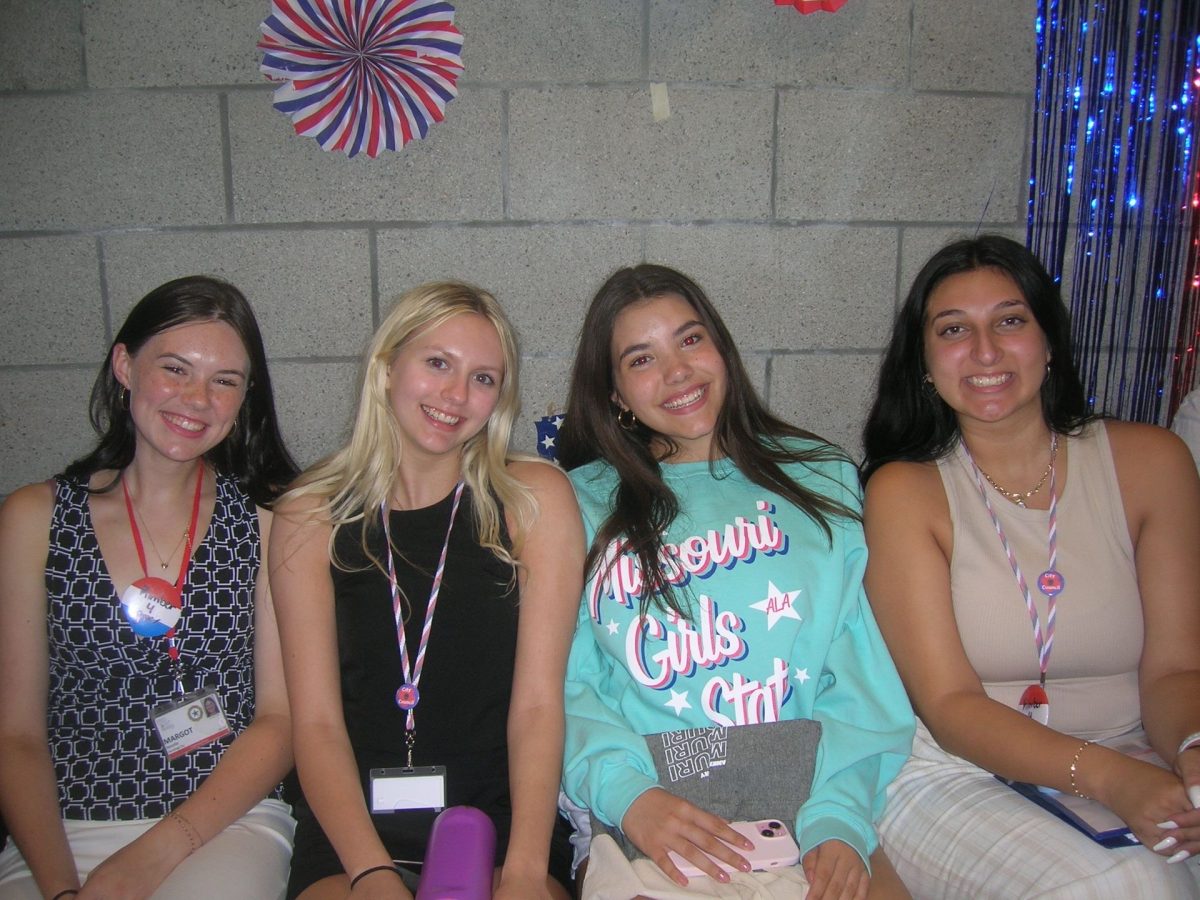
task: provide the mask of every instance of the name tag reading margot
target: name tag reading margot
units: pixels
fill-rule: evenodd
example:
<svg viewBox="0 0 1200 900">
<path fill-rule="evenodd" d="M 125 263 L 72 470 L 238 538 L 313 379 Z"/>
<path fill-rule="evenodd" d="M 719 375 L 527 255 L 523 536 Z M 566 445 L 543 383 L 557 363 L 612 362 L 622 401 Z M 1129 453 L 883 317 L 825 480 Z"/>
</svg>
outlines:
<svg viewBox="0 0 1200 900">
<path fill-rule="evenodd" d="M 186 695 L 182 700 L 170 702 L 155 709 L 152 715 L 152 720 L 169 760 L 173 760 L 232 733 L 222 709 L 216 692 L 202 690 Z"/>
</svg>

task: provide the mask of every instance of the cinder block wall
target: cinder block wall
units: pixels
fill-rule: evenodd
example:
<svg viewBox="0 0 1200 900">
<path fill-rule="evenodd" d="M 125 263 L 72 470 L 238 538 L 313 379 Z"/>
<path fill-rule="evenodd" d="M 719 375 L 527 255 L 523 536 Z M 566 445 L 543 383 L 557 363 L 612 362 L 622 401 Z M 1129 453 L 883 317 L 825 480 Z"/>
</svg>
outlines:
<svg viewBox="0 0 1200 900">
<path fill-rule="evenodd" d="M 229 278 L 250 296 L 265 331 L 285 433 L 305 463 L 336 447 L 349 415 L 358 354 L 392 297 L 419 281 L 446 276 L 473 280 L 496 293 L 513 316 L 522 337 L 524 414 L 514 444 L 533 449 L 533 419 L 563 400 L 569 361 L 587 300 L 612 268 L 644 260 L 667 262 L 696 277 L 721 309 L 772 409 L 857 451 L 859 428 L 894 305 L 923 259 L 947 237 L 983 227 L 1022 235 L 1032 90 L 1034 0 L 850 0 L 838 13 L 804 16 L 766 0 L 456 0 L 466 67 L 459 95 L 427 139 L 373 160 L 323 152 L 274 109 L 254 45 L 268 0 L 0 0 L 0 494 L 53 473 L 90 443 L 85 398 L 115 327 L 138 297 L 168 278 L 202 271 Z M 666 83 L 671 116 L 653 120 L 650 84 Z"/>
</svg>

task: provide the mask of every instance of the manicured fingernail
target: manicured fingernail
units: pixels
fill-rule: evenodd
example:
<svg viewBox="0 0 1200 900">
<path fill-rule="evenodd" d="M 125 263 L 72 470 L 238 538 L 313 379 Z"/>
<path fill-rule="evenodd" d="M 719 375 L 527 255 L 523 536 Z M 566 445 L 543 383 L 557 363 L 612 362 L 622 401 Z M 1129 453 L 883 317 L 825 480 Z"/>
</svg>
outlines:
<svg viewBox="0 0 1200 900">
<path fill-rule="evenodd" d="M 1155 852 L 1160 852 L 1169 849 L 1177 844 L 1178 840 L 1174 837 L 1166 837 L 1151 848 Z"/>
<path fill-rule="evenodd" d="M 1200 809 L 1200 785 L 1194 785 L 1188 788 L 1187 793 L 1188 797 L 1194 808 Z"/>
<path fill-rule="evenodd" d="M 717 877 L 717 880 L 724 883 L 729 883 L 730 878 L 729 874 L 723 870 L 720 870 Z"/>
<path fill-rule="evenodd" d="M 1185 850 L 1181 850 L 1168 859 L 1166 863 L 1170 864 L 1177 863 L 1188 859 L 1191 855 L 1189 851 Z"/>
<path fill-rule="evenodd" d="M 1160 829 L 1166 830 L 1177 829 L 1179 826 L 1172 820 L 1168 820 L 1164 822 L 1157 823 L 1156 827 Z"/>
</svg>

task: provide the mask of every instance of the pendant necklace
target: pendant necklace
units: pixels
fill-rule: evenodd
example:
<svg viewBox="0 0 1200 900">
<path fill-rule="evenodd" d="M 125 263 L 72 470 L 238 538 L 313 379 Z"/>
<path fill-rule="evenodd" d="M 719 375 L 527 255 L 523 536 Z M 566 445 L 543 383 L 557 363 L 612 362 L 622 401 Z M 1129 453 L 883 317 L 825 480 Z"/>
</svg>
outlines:
<svg viewBox="0 0 1200 900">
<path fill-rule="evenodd" d="M 1024 492 L 1010 491 L 997 484 L 989 474 L 980 469 L 979 472 L 991 487 L 1011 502 L 1022 508 L 1027 508 L 1027 501 L 1040 491 L 1053 470 L 1057 449 L 1057 436 L 1053 435 L 1051 445 L 1050 460 L 1045 470 L 1038 481 L 1031 490 Z"/>
<path fill-rule="evenodd" d="M 167 570 L 171 559 L 172 559 L 182 543 L 188 538 L 188 531 L 184 530 L 179 539 L 168 556 L 164 559 L 158 549 L 152 533 L 147 524 L 136 503 L 126 490 L 126 494 L 130 500 L 134 511 L 145 529 L 145 533 L 151 544 L 153 552 L 158 559 L 162 570 Z"/>
</svg>

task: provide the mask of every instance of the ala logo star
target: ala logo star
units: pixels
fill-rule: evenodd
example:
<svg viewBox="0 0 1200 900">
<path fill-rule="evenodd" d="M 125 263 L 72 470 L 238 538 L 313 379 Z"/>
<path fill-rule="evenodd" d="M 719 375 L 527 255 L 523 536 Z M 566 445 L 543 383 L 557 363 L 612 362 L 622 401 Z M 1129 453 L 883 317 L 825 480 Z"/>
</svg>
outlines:
<svg viewBox="0 0 1200 900">
<path fill-rule="evenodd" d="M 794 607 L 795 600 L 802 591 L 781 591 L 769 580 L 767 597 L 763 600 L 750 605 L 750 608 L 764 612 L 767 616 L 767 625 L 768 631 L 772 629 L 780 619 L 786 618 L 793 619 L 799 622 L 803 620 Z"/>
<path fill-rule="evenodd" d="M 663 704 L 673 709 L 678 717 L 682 714 L 683 709 L 692 709 L 690 702 L 687 699 L 687 691 L 677 691 L 670 688 L 671 699 Z"/>
<path fill-rule="evenodd" d="M 619 623 L 612 619 L 606 624 L 606 626 L 609 635 L 617 635 L 620 627 Z"/>
</svg>

